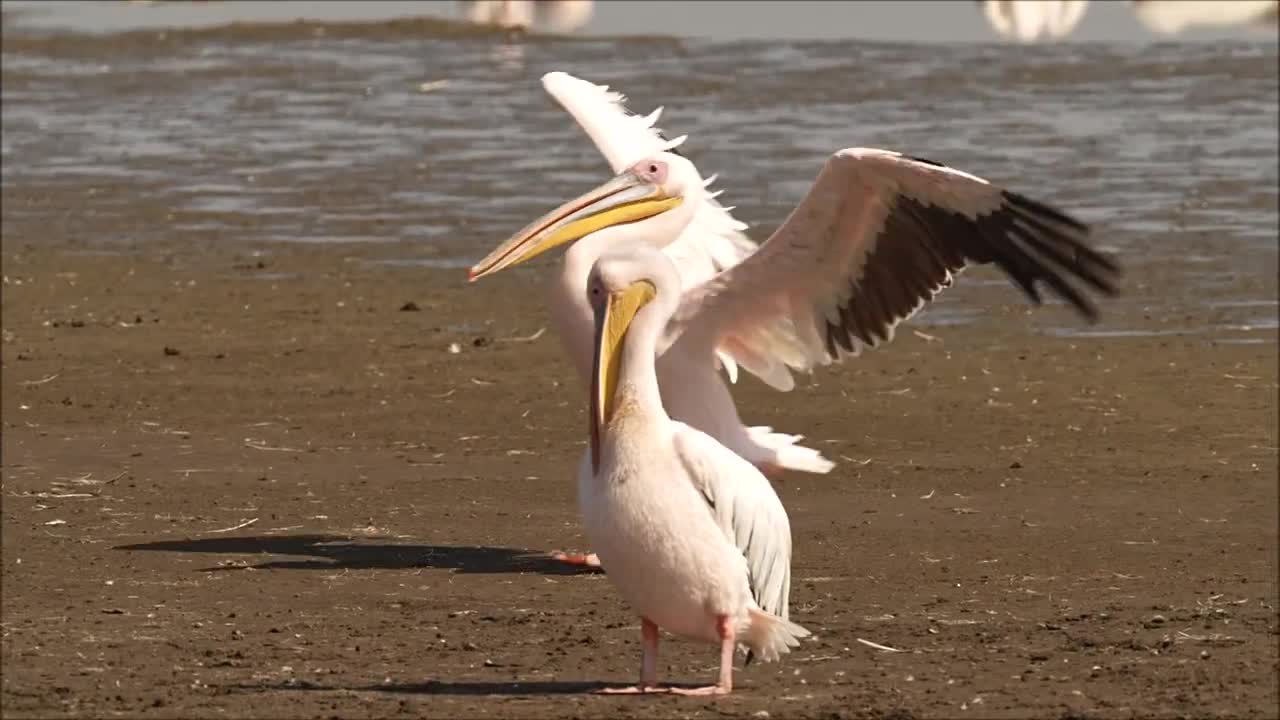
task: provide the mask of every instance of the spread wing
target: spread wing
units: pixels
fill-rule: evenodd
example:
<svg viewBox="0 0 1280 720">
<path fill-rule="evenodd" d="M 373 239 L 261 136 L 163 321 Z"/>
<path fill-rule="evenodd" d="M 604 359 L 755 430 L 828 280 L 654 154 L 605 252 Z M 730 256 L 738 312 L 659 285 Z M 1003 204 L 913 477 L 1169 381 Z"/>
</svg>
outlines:
<svg viewBox="0 0 1280 720">
<path fill-rule="evenodd" d="M 855 148 L 839 151 L 828 160 L 809 193 L 776 231 L 751 257 L 686 292 L 668 330 L 668 342 L 680 342 L 706 356 L 715 351 L 731 353 L 741 366 L 783 391 L 794 384 L 789 370 L 807 370 L 892 340 L 895 325 L 918 311 L 970 264 L 995 264 L 1036 304 L 1041 303 L 1041 286 L 1046 287 L 1091 321 L 1098 316 L 1093 302 L 1073 281 L 1106 295 L 1115 295 L 1120 270 L 1114 261 L 1087 245 L 1088 227 L 1050 207 L 963 172 L 939 164 L 883 150 Z"/>
</svg>

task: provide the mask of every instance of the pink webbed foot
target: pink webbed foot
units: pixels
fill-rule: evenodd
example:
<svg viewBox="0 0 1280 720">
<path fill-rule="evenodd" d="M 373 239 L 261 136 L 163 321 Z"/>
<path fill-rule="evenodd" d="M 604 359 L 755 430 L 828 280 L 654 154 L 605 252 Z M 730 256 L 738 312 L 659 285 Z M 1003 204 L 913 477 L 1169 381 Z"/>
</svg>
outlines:
<svg viewBox="0 0 1280 720">
<path fill-rule="evenodd" d="M 601 564 L 598 557 L 595 553 L 567 553 L 558 551 L 551 553 L 551 557 L 556 560 L 572 565 L 591 568 L 601 568 Z"/>
<path fill-rule="evenodd" d="M 610 695 L 660 694 L 671 692 L 672 689 L 655 686 L 637 686 L 617 688 L 603 688 L 596 691 L 596 694 Z"/>
<path fill-rule="evenodd" d="M 727 695 L 731 693 L 731 688 L 724 687 L 720 685 L 709 686 L 696 688 L 670 688 L 670 693 L 686 696 L 716 696 Z"/>
</svg>

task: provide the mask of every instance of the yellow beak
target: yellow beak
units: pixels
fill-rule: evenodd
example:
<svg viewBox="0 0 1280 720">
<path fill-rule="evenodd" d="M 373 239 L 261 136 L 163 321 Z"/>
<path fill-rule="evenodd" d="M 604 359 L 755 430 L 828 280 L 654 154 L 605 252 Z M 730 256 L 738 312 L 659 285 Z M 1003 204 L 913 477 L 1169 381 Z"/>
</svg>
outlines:
<svg viewBox="0 0 1280 720">
<path fill-rule="evenodd" d="M 625 171 L 607 182 L 539 218 L 503 243 L 469 270 L 469 280 L 473 281 L 511 266 L 522 263 L 558 246 L 581 238 L 604 228 L 645 219 L 674 208 L 683 201 L 679 196 L 669 197 L 660 186 L 644 181 L 630 171 Z"/>
<path fill-rule="evenodd" d="M 613 419 L 616 408 L 616 393 L 620 373 L 621 349 L 627 333 L 636 314 L 656 296 L 656 287 L 648 281 L 640 280 L 624 290 L 610 294 L 603 307 L 596 313 L 596 349 L 592 374 L 593 382 L 591 394 L 591 435 L 593 471 L 598 472 L 600 468 L 600 442 L 602 429 Z"/>
</svg>

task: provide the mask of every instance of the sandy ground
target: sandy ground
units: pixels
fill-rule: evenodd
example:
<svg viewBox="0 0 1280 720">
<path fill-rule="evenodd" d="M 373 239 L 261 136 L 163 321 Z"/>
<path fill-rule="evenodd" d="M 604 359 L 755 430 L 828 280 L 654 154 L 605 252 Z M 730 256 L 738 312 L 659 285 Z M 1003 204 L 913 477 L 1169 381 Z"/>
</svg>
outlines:
<svg viewBox="0 0 1280 720">
<path fill-rule="evenodd" d="M 7 226 L 3 259 L 3 703 L 5 716 L 294 717 L 342 716 L 519 717 L 956 717 L 1274 717 L 1277 709 L 1276 344 L 1211 343 L 1203 335 L 1067 339 L 1038 335 L 1037 327 L 1072 322 L 1060 306 L 1030 312 L 1010 289 L 973 282 L 965 298 L 992 304 L 980 324 L 902 332 L 891 347 L 816 375 L 785 396 L 745 379 L 738 391 L 745 418 L 805 435 L 841 464 L 830 476 L 789 475 L 777 483 L 794 528 L 793 614 L 818 636 L 780 663 L 739 669 L 735 695 L 721 699 L 598 697 L 589 689 L 634 680 L 639 660 L 639 626 L 603 575 L 569 573 L 541 553 L 582 546 L 570 476 L 585 436 L 584 395 L 551 334 L 520 342 L 547 324 L 540 272 L 515 272 L 468 286 L 463 273 L 369 263 L 391 251 L 382 246 L 284 246 L 266 255 L 149 246 L 117 256 L 67 242 L 22 243 L 37 227 Z M 669 682 L 705 682 L 714 677 L 715 648 L 672 640 L 664 644 L 660 672 Z"/>
</svg>

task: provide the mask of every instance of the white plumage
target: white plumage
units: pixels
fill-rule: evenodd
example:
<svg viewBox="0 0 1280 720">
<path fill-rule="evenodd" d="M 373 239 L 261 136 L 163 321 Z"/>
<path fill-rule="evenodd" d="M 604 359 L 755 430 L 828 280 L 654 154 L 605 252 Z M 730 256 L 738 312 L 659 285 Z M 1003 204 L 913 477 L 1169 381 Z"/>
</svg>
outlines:
<svg viewBox="0 0 1280 720">
<path fill-rule="evenodd" d="M 643 119 L 624 112 L 619 95 L 560 73 L 552 73 L 543 83 L 575 116 L 618 173 L 610 181 L 534 221 L 471 268 L 473 280 L 524 261 L 561 244 L 571 243 L 552 288 L 552 317 L 561 338 L 584 379 L 590 378 L 592 310 L 584 291 L 590 270 L 608 249 L 623 247 L 659 249 L 679 267 L 680 303 L 655 340 L 657 383 L 666 412 L 758 467 L 827 472 L 833 465 L 815 451 L 796 444 L 801 437 L 743 424 L 719 369 L 741 367 L 780 391 L 794 387 L 793 371 L 807 371 L 890 341 L 897 324 L 915 313 L 971 264 L 996 264 L 1037 305 L 1044 286 L 1088 319 L 1096 319 L 1097 309 L 1077 281 L 1102 294 L 1115 294 L 1119 269 L 1113 260 L 1088 246 L 1088 227 L 1056 209 L 939 163 L 878 149 L 848 148 L 830 156 L 807 196 L 764 244 L 754 249 L 736 221 L 705 190 L 706 182 L 691 162 L 673 151 L 682 138 L 669 142 L 653 126 L 657 113 Z"/>
<path fill-rule="evenodd" d="M 463 0 L 460 4 L 463 17 L 471 22 L 492 25 L 506 29 L 519 30 L 528 30 L 536 26 L 559 32 L 569 32 L 579 29 L 589 21 L 593 12 L 593 0 Z"/>
<path fill-rule="evenodd" d="M 619 242 L 646 244 L 661 249 L 677 266 L 682 287 L 694 287 L 753 253 L 757 247 L 742 231 L 747 227 L 732 216 L 706 188 L 709 184 L 691 163 L 675 154 L 688 201 L 663 233 L 631 233 L 627 228 L 612 228 L 587 236 L 570 247 L 551 286 L 550 308 L 553 327 L 582 378 L 586 380 L 591 356 L 591 312 L 582 292 L 589 270 L 602 253 Z M 685 364 L 674 357 L 659 359 L 658 371 L 668 413 L 702 430 L 761 467 L 825 473 L 834 465 L 814 450 L 799 445 L 800 435 L 775 433 L 766 427 L 747 427 L 740 419 L 728 388 L 717 370 L 721 366 L 735 380 L 738 362 L 731 351 L 715 351 L 711 366 Z M 621 172 L 641 159 L 661 153 L 673 154 L 686 137 L 665 138 L 656 126 L 662 108 L 642 117 L 626 111 L 621 94 L 558 71 L 543 76 L 543 87 L 575 118 L 615 172 Z M 537 221 L 471 268 L 473 280 L 531 256 L 521 254 L 522 237 L 541 224 Z"/>
<path fill-rule="evenodd" d="M 541 79 L 545 90 L 572 116 L 604 157 L 613 173 L 620 173 L 639 161 L 662 152 L 677 150 L 688 138 L 684 135 L 668 140 L 656 125 L 664 109 L 660 106 L 645 116 L 632 114 L 625 107 L 625 96 L 562 72 L 551 72 Z M 744 232 L 748 226 L 735 218 L 715 199 L 719 192 L 702 193 L 701 203 L 685 230 L 661 250 L 674 262 L 684 287 L 702 282 L 753 253 L 757 246 Z M 704 181 L 704 187 L 709 189 L 715 176 Z"/>
<path fill-rule="evenodd" d="M 1046 38 L 1054 40 L 1065 37 L 1073 31 L 1085 14 L 1088 4 L 1087 0 L 982 0 L 983 11 L 990 25 L 1002 36 L 1024 42 L 1032 42 Z"/>
<path fill-rule="evenodd" d="M 585 530 L 610 578 L 622 596 L 642 618 L 644 649 L 640 686 L 629 690 L 652 691 L 656 684 L 657 626 L 687 638 L 721 643 L 722 661 L 719 683 L 696 692 L 728 692 L 731 688 L 732 649 L 739 644 L 766 661 L 775 660 L 809 633 L 787 619 L 790 578 L 791 535 L 787 514 L 769 482 L 754 466 L 707 435 L 667 416 L 661 404 L 654 362 L 657 342 L 680 297 L 680 279 L 667 258 L 653 249 L 635 248 L 600 258 L 588 282 L 596 302 L 594 313 L 598 345 L 593 366 L 593 456 L 580 467 L 579 500 Z M 647 300 L 631 301 L 621 296 L 644 284 L 654 289 Z"/>
<path fill-rule="evenodd" d="M 1137 17 L 1142 24 L 1156 33 L 1167 36 L 1176 35 L 1193 28 L 1210 28 L 1243 27 L 1275 34 L 1280 16 L 1280 3 L 1275 0 L 1135 0 L 1131 4 Z"/>
</svg>

